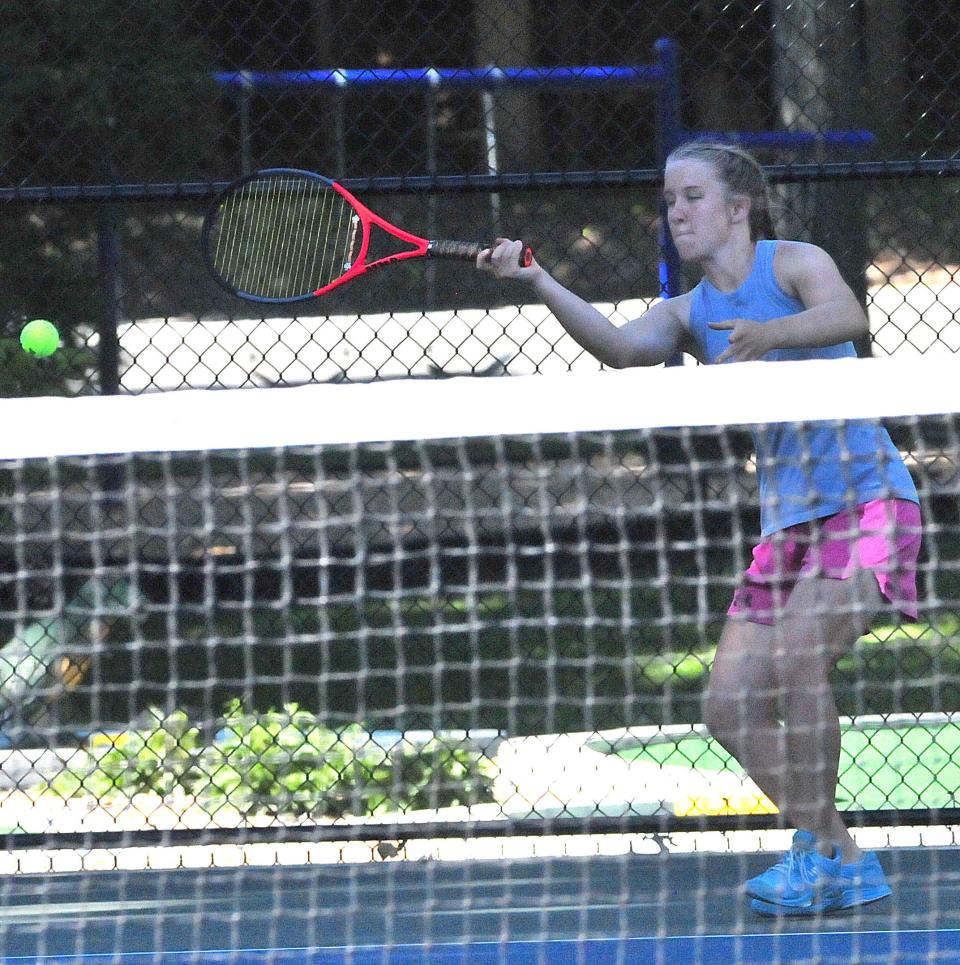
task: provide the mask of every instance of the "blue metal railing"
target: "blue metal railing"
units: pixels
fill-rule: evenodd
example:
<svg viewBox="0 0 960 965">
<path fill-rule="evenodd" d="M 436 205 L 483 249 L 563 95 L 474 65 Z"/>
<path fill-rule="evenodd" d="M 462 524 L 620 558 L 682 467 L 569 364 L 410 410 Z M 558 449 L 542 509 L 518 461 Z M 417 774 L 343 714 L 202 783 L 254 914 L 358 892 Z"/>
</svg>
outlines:
<svg viewBox="0 0 960 965">
<path fill-rule="evenodd" d="M 424 119 L 427 149 L 426 168 L 428 175 L 436 176 L 436 93 L 441 90 L 474 91 L 482 97 L 487 175 L 499 175 L 494 94 L 529 89 L 594 90 L 607 88 L 646 87 L 655 90 L 656 130 L 670 130 L 676 92 L 679 87 L 678 61 L 672 41 L 660 41 L 656 47 L 656 62 L 647 65 L 519 67 L 488 66 L 472 68 L 375 68 L 283 71 L 230 71 L 214 73 L 215 80 L 239 97 L 241 174 L 253 169 L 251 142 L 250 101 L 256 91 L 320 87 L 341 95 L 353 90 L 407 92 L 424 96 L 425 104 Z M 335 156 L 333 174 L 339 181 L 347 177 L 343 97 L 337 97 L 334 109 L 333 135 Z M 495 231 L 499 222 L 499 194 L 491 192 L 491 215 Z"/>
<path fill-rule="evenodd" d="M 494 209 L 498 206 L 497 190 L 506 186 L 496 161 L 495 133 L 491 99 L 495 94 L 530 88 L 576 90 L 634 87 L 646 87 L 654 90 L 657 169 L 661 169 L 669 153 L 682 142 L 699 137 L 730 141 L 749 147 L 809 149 L 819 147 L 865 148 L 877 142 L 872 132 L 860 130 L 816 132 L 794 131 L 691 131 L 682 124 L 679 49 L 671 38 L 662 38 L 654 44 L 655 62 L 646 65 L 525 67 L 341 69 L 278 71 L 223 71 L 213 74 L 216 81 L 240 96 L 241 172 L 245 173 L 253 167 L 250 145 L 249 98 L 258 91 L 320 86 L 342 94 L 354 90 L 406 91 L 426 97 L 427 169 L 429 178 L 437 178 L 435 151 L 435 118 L 433 97 L 439 89 L 476 91 L 485 97 L 484 113 L 487 136 L 487 179 Z M 662 294 L 667 298 L 682 292 L 681 264 L 666 228 L 666 218 L 661 216 L 659 281 Z M 335 121 L 336 178 L 345 179 L 343 100 L 337 102 Z M 517 176 L 528 186 L 539 180 L 562 184 L 569 174 Z M 456 182 L 471 180 L 478 188 L 485 179 L 465 176 Z M 403 180 L 408 186 L 418 179 L 408 178 Z"/>
<path fill-rule="evenodd" d="M 361 88 L 394 89 L 441 88 L 475 90 L 514 90 L 519 88 L 561 86 L 572 89 L 594 89 L 601 87 L 657 84 L 665 79 L 660 65 L 635 66 L 525 67 L 378 69 L 338 69 L 291 71 L 239 71 L 217 72 L 212 76 L 222 85 L 246 90 L 326 86 L 336 89 Z"/>
</svg>

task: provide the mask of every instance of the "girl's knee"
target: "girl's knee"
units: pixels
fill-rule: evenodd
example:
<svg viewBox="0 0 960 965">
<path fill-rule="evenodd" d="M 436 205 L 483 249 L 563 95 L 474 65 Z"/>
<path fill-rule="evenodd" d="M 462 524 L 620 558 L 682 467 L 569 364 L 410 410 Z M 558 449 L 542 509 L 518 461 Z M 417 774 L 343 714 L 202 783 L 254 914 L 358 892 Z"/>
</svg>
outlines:
<svg viewBox="0 0 960 965">
<path fill-rule="evenodd" d="M 808 638 L 800 637 L 787 641 L 779 651 L 776 666 L 776 674 L 778 685 L 783 693 L 790 692 L 798 688 L 805 688 L 819 684 L 826 680 L 836 659 L 834 652 L 829 646 L 819 645 Z"/>
<path fill-rule="evenodd" d="M 755 706 L 757 701 L 749 689 L 740 684 L 735 687 L 719 681 L 712 682 L 707 691 L 704 707 L 704 722 L 711 735 L 727 748 L 740 743 L 742 737 L 756 722 Z"/>
<path fill-rule="evenodd" d="M 741 735 L 748 732 L 753 726 L 775 719 L 775 701 L 769 691 L 775 680 L 772 649 L 773 631 L 769 627 L 744 621 L 727 623 L 721 636 L 712 669 L 704 705 L 704 722 L 714 737 L 729 749 L 741 740 Z"/>
</svg>

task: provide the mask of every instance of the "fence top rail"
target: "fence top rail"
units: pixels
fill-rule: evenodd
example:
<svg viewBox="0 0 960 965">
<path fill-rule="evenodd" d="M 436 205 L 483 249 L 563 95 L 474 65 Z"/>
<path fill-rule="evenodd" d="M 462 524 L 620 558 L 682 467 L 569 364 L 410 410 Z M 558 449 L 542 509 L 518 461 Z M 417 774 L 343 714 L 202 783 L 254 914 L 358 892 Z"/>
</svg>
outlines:
<svg viewBox="0 0 960 965">
<path fill-rule="evenodd" d="M 659 184 L 662 174 L 655 168 L 591 171 L 562 171 L 507 174 L 352 178 L 341 182 L 350 192 L 371 194 L 458 193 L 502 191 L 533 191 L 572 188 L 621 188 Z M 159 201 L 171 199 L 211 199 L 227 186 L 228 181 L 199 181 L 195 182 L 0 187 L 0 203 L 101 203 L 109 201 Z M 804 183 L 838 181 L 887 180 L 938 177 L 960 177 L 960 158 L 893 161 L 829 162 L 770 165 L 764 168 L 770 180 L 776 183 Z"/>
<path fill-rule="evenodd" d="M 350 69 L 346 68 L 311 70 L 263 71 L 220 71 L 213 74 L 214 79 L 222 85 L 247 91 L 268 88 L 283 88 L 319 86 L 342 90 L 351 88 L 412 89 L 458 88 L 487 90 L 528 87 L 594 88 L 608 86 L 638 86 L 660 84 L 664 79 L 664 69 L 658 64 L 651 65 L 609 66 L 499 67 L 461 68 Z"/>
<path fill-rule="evenodd" d="M 703 140 L 732 141 L 751 148 L 814 148 L 819 146 L 842 147 L 863 147 L 876 146 L 878 139 L 873 132 L 866 130 L 787 131 L 772 130 L 764 131 L 711 131 L 699 130 L 688 132 L 688 137 Z"/>
</svg>

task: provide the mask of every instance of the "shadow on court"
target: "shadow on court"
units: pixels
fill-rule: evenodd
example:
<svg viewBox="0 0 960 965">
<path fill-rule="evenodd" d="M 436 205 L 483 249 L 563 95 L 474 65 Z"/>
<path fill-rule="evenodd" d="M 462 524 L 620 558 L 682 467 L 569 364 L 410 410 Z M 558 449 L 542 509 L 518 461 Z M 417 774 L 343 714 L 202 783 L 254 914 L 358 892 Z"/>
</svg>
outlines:
<svg viewBox="0 0 960 965">
<path fill-rule="evenodd" d="M 896 891 L 893 898 L 854 911 L 812 919 L 771 920 L 753 914 L 740 892 L 743 880 L 770 865 L 772 855 L 638 855 L 607 857 L 368 864 L 10 876 L 0 885 L 0 947 L 4 961 L 93 963 L 186 962 L 305 962 L 317 965 L 384 963 L 597 963 L 794 962 L 960 962 L 960 849 L 925 848 L 883 851 L 880 858 Z"/>
</svg>

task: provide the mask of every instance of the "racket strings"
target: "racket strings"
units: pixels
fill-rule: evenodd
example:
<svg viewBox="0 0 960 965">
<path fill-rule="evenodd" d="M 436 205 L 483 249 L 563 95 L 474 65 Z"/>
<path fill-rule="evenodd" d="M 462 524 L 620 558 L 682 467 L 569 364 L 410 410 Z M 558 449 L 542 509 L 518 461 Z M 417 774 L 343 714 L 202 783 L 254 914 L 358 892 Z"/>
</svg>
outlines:
<svg viewBox="0 0 960 965">
<path fill-rule="evenodd" d="M 281 175 L 267 175 L 244 183 L 221 201 L 211 244 L 212 264 L 223 280 L 235 290 L 264 298 L 289 299 L 307 295 L 338 278 L 347 270 L 354 257 L 357 240 L 357 221 L 351 205 L 327 183 L 304 177 Z"/>
</svg>

